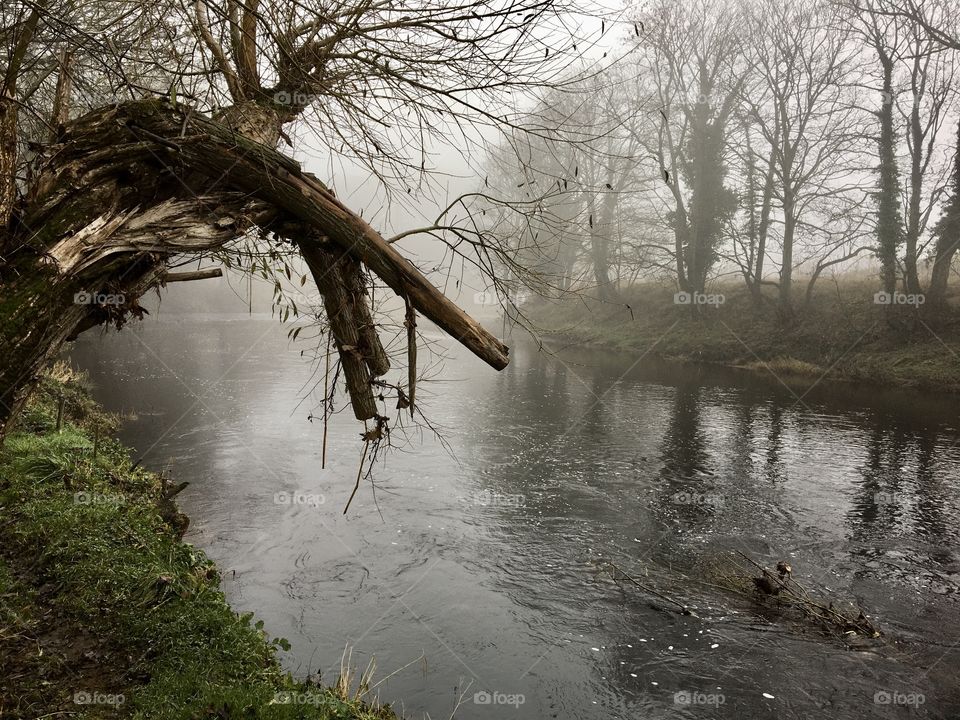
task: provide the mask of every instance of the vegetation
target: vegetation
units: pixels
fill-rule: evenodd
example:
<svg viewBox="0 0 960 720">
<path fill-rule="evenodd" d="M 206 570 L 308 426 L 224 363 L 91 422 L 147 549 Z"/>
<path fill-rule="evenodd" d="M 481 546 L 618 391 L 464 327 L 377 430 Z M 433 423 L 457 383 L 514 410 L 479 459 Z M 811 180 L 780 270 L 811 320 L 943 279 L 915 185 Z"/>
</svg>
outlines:
<svg viewBox="0 0 960 720">
<path fill-rule="evenodd" d="M 914 311 L 904 310 L 896 319 L 898 330 L 889 328 L 890 316 L 873 303 L 873 280 L 857 281 L 849 280 L 833 285 L 831 293 L 818 294 L 788 327 L 783 326 L 772 302 L 764 309 L 755 309 L 750 291 L 738 284 L 720 285 L 708 292 L 723 297 L 724 303 L 706 308 L 699 316 L 691 316 L 688 307 L 675 305 L 673 289 L 665 285 L 637 285 L 623 292 L 622 302 L 614 304 L 591 300 L 536 304 L 522 308 L 546 335 L 560 336 L 582 343 L 646 353 L 656 357 L 739 366 L 787 380 L 792 377 L 827 378 L 960 392 L 960 317 L 954 309 L 935 324 L 919 320 Z"/>
<path fill-rule="evenodd" d="M 162 479 L 132 464 L 126 448 L 108 436 L 115 422 L 94 404 L 77 377 L 60 369 L 57 379 L 47 376 L 0 452 L 0 662 L 0 717 L 33 719 L 69 712 L 71 716 L 93 718 L 123 717 L 194 720 L 202 718 L 295 718 L 381 720 L 396 717 L 388 708 L 362 702 L 369 689 L 369 676 L 360 677 L 358 690 L 352 693 L 347 675 L 332 689 L 293 679 L 278 666 L 277 649 L 290 647 L 284 639 L 268 639 L 261 621 L 232 612 L 218 586 L 219 572 L 200 550 L 181 542 L 165 510 L 167 499 Z M 64 412 L 61 431 L 55 429 L 62 396 Z"/>
</svg>

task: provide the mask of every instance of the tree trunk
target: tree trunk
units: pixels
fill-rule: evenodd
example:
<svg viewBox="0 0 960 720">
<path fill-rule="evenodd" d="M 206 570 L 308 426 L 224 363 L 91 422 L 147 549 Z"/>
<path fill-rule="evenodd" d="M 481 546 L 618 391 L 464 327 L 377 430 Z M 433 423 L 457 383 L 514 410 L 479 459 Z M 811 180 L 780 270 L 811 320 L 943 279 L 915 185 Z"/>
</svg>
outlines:
<svg viewBox="0 0 960 720">
<path fill-rule="evenodd" d="M 783 203 L 784 221 L 783 248 L 779 287 L 779 312 L 781 319 L 787 320 L 793 317 L 792 290 L 793 253 L 796 224 L 795 200 L 789 187 L 790 180 L 785 177 L 784 184 Z"/>
<path fill-rule="evenodd" d="M 616 301 L 617 294 L 610 277 L 610 229 L 615 208 L 615 204 L 612 199 L 613 193 L 608 192 L 598 211 L 593 193 L 587 204 L 591 246 L 590 250 L 594 277 L 600 298 L 606 301 Z"/>
<path fill-rule="evenodd" d="M 935 229 L 937 239 L 928 298 L 930 306 L 936 311 L 942 311 L 945 304 L 951 266 L 960 242 L 960 127 L 959 125 L 952 181 L 952 194 L 943 216 L 938 223 Z"/>
<path fill-rule="evenodd" d="M 23 402 L 39 372 L 67 338 L 102 321 L 122 325 L 128 316 L 141 314 L 136 298 L 163 279 L 169 257 L 214 251 L 251 229 L 275 234 L 277 242 L 294 242 L 313 259 L 311 270 L 323 280 L 327 269 L 339 276 L 337 290 L 352 300 L 342 317 L 349 317 L 359 336 L 355 344 L 338 337 L 342 359 L 357 352 L 369 372 L 380 375 L 386 360 L 375 334 L 359 275 L 361 261 L 415 308 L 494 367 L 503 368 L 508 361 L 506 347 L 453 304 L 363 220 L 339 202 L 323 184 L 290 159 L 187 108 L 156 100 L 144 100 L 97 110 L 74 122 L 46 155 L 46 161 L 12 223 L 12 230 L 0 236 L 0 249 L 6 261 L 0 269 L 0 439 Z M 367 393 L 351 393 L 357 416 L 371 416 Z M 332 251 L 319 266 L 312 249 L 327 251 L 326 238 Z M 304 238 L 302 227 L 314 228 L 317 234 Z M 295 240 L 283 231 L 296 228 Z"/>
<path fill-rule="evenodd" d="M 904 267 L 905 292 L 918 295 L 922 292 L 918 274 L 918 246 L 921 230 L 921 204 L 923 189 L 923 180 L 922 159 L 923 149 L 919 99 L 913 103 L 911 114 L 911 133 L 914 140 L 911 156 L 910 193 L 904 238 L 905 254 Z"/>
<path fill-rule="evenodd" d="M 928 294 L 931 307 L 937 310 L 942 310 L 945 305 L 950 273 L 954 257 L 960 243 L 960 233 L 955 233 L 951 236 L 944 233 L 937 241 Z"/>
<path fill-rule="evenodd" d="M 897 253 L 902 240 L 902 218 L 900 208 L 899 174 L 897 165 L 893 110 L 893 61 L 889 58 L 881 54 L 881 62 L 883 69 L 883 104 L 878 112 L 880 123 L 879 152 L 879 179 L 877 195 L 878 205 L 877 233 L 878 241 L 878 254 L 881 266 L 881 278 L 884 291 L 891 294 L 896 291 L 897 268 Z"/>
</svg>

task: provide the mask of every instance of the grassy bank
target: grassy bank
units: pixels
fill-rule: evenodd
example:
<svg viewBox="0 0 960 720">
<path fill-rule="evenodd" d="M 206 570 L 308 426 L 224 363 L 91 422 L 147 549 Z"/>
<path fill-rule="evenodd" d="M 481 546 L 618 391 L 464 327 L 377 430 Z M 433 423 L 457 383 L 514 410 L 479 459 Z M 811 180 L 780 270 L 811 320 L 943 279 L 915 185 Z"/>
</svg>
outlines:
<svg viewBox="0 0 960 720">
<path fill-rule="evenodd" d="M 960 392 L 960 313 L 954 308 L 936 320 L 907 308 L 888 309 L 874 303 L 875 283 L 849 281 L 838 284 L 822 279 L 812 303 L 807 307 L 798 299 L 795 317 L 789 324 L 780 321 L 771 303 L 757 310 L 742 285 L 712 287 L 707 293 L 723 295 L 723 304 L 702 306 L 699 317 L 693 317 L 689 307 L 675 304 L 673 288 L 659 285 L 638 286 L 624 291 L 619 304 L 577 299 L 555 303 L 539 302 L 523 309 L 544 334 L 578 344 L 602 346 L 665 358 L 739 366 L 784 377 L 807 376 Z"/>
<path fill-rule="evenodd" d="M 99 410 L 82 386 L 82 380 L 61 369 L 58 378 L 47 378 L 0 454 L 0 717 L 37 719 L 42 717 L 204 719 L 250 718 L 383 719 L 396 717 L 388 708 L 373 708 L 347 687 L 332 689 L 293 680 L 279 666 L 275 652 L 287 641 L 267 638 L 261 623 L 232 612 L 219 588 L 218 571 L 202 552 L 178 539 L 183 523 L 160 477 L 132 465 L 127 449 L 111 438 L 116 421 Z M 61 395 L 63 399 L 62 431 L 55 429 Z"/>
</svg>

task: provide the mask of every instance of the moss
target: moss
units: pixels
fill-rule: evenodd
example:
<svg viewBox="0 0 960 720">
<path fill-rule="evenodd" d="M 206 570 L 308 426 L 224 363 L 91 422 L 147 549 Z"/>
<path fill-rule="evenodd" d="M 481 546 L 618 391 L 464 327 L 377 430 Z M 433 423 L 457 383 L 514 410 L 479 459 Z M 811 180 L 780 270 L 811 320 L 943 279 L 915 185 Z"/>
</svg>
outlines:
<svg viewBox="0 0 960 720">
<path fill-rule="evenodd" d="M 276 657 L 278 647 L 290 648 L 284 639 L 268 639 L 261 623 L 232 611 L 220 590 L 218 570 L 200 550 L 181 542 L 161 514 L 162 482 L 151 472 L 132 468 L 128 451 L 108 435 L 116 424 L 89 399 L 78 377 L 45 378 L 23 421 L 0 452 L 0 508 L 0 662 L 6 671 L 0 694 L 3 717 L 32 718 L 65 712 L 86 718 L 119 717 L 176 719 L 217 718 L 354 718 L 364 720 L 395 717 L 389 709 L 366 704 L 357 695 L 296 680 L 283 672 Z M 65 398 L 66 420 L 60 433 L 53 430 L 60 396 Z M 99 427 L 103 435 L 94 457 L 92 433 Z M 98 703 L 76 704 L 91 697 Z"/>
</svg>

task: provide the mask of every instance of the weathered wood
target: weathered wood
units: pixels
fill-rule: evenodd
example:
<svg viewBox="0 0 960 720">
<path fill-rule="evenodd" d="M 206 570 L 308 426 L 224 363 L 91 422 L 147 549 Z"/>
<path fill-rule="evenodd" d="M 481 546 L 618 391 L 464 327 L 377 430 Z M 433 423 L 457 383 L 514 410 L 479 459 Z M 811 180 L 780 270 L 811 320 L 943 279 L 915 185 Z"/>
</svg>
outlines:
<svg viewBox="0 0 960 720">
<path fill-rule="evenodd" d="M 339 255 L 325 248 L 322 240 L 307 235 L 299 244 L 301 252 L 321 293 L 331 331 L 340 357 L 346 383 L 355 415 L 360 420 L 372 419 L 377 413 L 377 407 L 371 383 L 372 377 L 362 351 L 360 334 L 355 323 L 354 303 L 357 299 L 350 293 L 350 284 L 347 277 L 351 260 L 343 254 Z"/>
<path fill-rule="evenodd" d="M 170 283 L 194 281 L 198 280 L 218 278 L 223 276 L 222 268 L 209 268 L 203 270 L 184 272 L 167 272 L 161 278 L 160 282 L 165 285 Z"/>
<path fill-rule="evenodd" d="M 360 338 L 361 351 L 373 377 L 378 377 L 387 373 L 391 367 L 389 358 L 380 340 L 373 316 L 364 276 L 359 263 L 354 261 L 349 264 L 349 272 L 346 273 L 347 291 L 353 299 L 353 319 Z"/>
<path fill-rule="evenodd" d="M 399 295 L 408 296 L 417 310 L 497 370 L 508 364 L 508 348 L 447 298 L 408 260 L 402 256 L 364 220 L 341 203 L 319 179 L 302 171 L 296 162 L 267 147 L 236 134 L 207 118 L 193 114 L 187 115 L 179 108 L 157 100 L 126 103 L 80 120 L 77 131 L 94 133 L 97 127 L 116 134 L 117 126 L 126 126 L 133 138 L 144 141 L 162 137 L 154 151 L 166 158 L 172 167 L 184 164 L 223 186 L 245 191 L 269 203 L 290 216 L 317 228 L 329 239 L 368 267 Z M 188 133 L 181 136 L 184 126 Z"/>
</svg>

